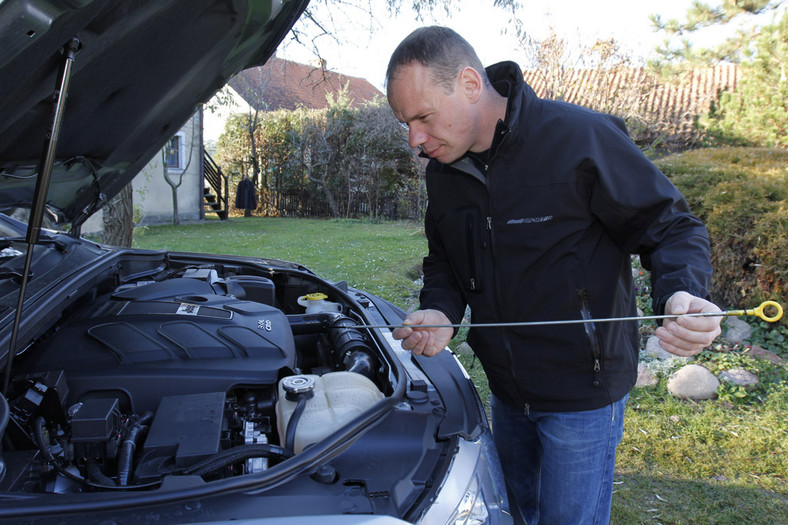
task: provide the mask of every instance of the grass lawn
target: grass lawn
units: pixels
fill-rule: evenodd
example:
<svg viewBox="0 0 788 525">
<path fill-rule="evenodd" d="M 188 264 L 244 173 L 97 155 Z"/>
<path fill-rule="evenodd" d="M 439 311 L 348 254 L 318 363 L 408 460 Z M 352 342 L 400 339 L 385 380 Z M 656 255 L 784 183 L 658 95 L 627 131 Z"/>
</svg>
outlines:
<svg viewBox="0 0 788 525">
<path fill-rule="evenodd" d="M 657 387 L 633 390 L 627 409 L 625 437 L 618 450 L 612 524 L 788 524 L 788 390 L 785 364 L 772 369 L 771 382 L 741 398 L 725 398 L 699 403 L 679 401 L 665 393 L 665 377 Z M 427 248 L 421 224 L 398 222 L 375 223 L 355 220 L 318 220 L 251 217 L 224 221 L 212 220 L 187 225 L 150 227 L 135 232 L 134 245 L 139 248 L 238 254 L 297 261 L 329 280 L 347 280 L 351 285 L 386 298 L 408 310 L 415 305 L 417 267 Z M 486 402 L 486 381 L 480 366 L 471 356 L 460 356 Z M 750 359 L 744 354 L 739 361 Z"/>
<path fill-rule="evenodd" d="M 179 226 L 160 226 L 145 228 L 134 232 L 134 246 L 149 249 L 160 249 L 256 256 L 296 262 L 305 266 L 325 279 L 336 281 L 345 280 L 352 286 L 383 297 L 406 309 L 414 305 L 414 297 L 420 286 L 415 282 L 419 275 L 418 267 L 426 250 L 426 239 L 421 225 L 414 222 L 390 222 L 374 223 L 355 220 L 324 220 L 250 217 L 246 218 L 233 218 L 227 221 L 211 220 Z"/>
</svg>

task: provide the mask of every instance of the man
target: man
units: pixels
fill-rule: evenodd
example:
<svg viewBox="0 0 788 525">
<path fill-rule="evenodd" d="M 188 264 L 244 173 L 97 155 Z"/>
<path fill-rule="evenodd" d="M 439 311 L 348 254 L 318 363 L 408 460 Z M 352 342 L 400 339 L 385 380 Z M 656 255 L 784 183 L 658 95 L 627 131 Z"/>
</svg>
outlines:
<svg viewBox="0 0 788 525">
<path fill-rule="evenodd" d="M 654 311 L 671 315 L 719 311 L 707 294 L 711 274 L 707 229 L 690 213 L 683 197 L 630 140 L 620 119 L 561 102 L 539 99 L 524 81 L 518 65 L 507 61 L 484 69 L 471 45 L 449 28 L 429 27 L 416 30 L 394 50 L 386 75 L 389 102 L 397 118 L 409 127 L 409 144 L 431 159 L 427 168 L 428 208 L 425 223 L 429 252 L 424 261 L 424 286 L 420 294 L 421 309 L 409 315 L 393 335 L 415 354 L 430 356 L 443 350 L 455 333 L 450 327 L 421 328 L 417 325 L 459 324 L 468 304 L 472 324 L 587 319 L 588 323 L 544 326 L 471 328 L 467 339 L 485 369 L 492 393 L 492 427 L 510 493 L 527 523 L 607 523 L 610 515 L 615 450 L 622 436 L 624 405 L 636 378 L 638 350 L 637 322 L 594 323 L 592 319 L 637 315 L 629 254 L 638 254 L 652 273 Z M 655 331 L 664 349 L 681 356 L 696 355 L 719 335 L 720 317 L 680 317 L 667 320 Z"/>
</svg>

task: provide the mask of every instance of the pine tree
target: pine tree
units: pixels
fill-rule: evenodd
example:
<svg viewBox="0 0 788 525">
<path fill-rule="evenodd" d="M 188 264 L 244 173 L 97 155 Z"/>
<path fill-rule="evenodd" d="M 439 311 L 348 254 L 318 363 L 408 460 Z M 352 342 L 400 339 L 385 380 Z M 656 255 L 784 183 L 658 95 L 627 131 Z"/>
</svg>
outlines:
<svg viewBox="0 0 788 525">
<path fill-rule="evenodd" d="M 711 66 L 724 62 L 741 64 L 741 77 L 735 92 L 722 92 L 708 115 L 701 122 L 711 138 L 723 143 L 733 144 L 788 147 L 788 62 L 788 0 L 724 0 L 716 7 L 696 1 L 688 11 L 685 21 L 672 20 L 664 21 L 657 15 L 652 15 L 651 20 L 657 29 L 665 32 L 668 38 L 657 50 L 660 58 L 650 64 L 665 74 L 672 73 L 694 67 Z M 712 47 L 697 48 L 687 37 L 694 32 L 705 28 L 740 23 L 736 31 L 724 41 Z"/>
<path fill-rule="evenodd" d="M 747 50 L 745 55 L 747 60 L 742 62 L 742 79 L 735 93 L 726 92 L 722 94 L 718 105 L 710 115 L 706 124 L 711 135 L 723 143 L 737 143 L 788 148 L 788 81 L 786 68 L 788 63 L 788 11 L 778 23 L 763 26 L 752 50 Z"/>
</svg>

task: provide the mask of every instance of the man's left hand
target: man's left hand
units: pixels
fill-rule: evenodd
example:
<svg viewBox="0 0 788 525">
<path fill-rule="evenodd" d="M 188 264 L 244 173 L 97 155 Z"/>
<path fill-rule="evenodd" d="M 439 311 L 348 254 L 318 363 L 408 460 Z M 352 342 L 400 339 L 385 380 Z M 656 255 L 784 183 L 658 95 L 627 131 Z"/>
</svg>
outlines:
<svg viewBox="0 0 788 525">
<path fill-rule="evenodd" d="M 686 292 L 677 292 L 668 299 L 665 308 L 665 315 L 674 315 L 678 317 L 664 320 L 662 326 L 656 329 L 655 335 L 659 338 L 661 347 L 667 351 L 678 356 L 687 357 L 696 355 L 711 344 L 721 332 L 720 325 L 723 316 L 701 317 L 681 317 L 682 314 L 716 312 L 721 311 L 716 305 L 704 299 L 692 295 Z"/>
</svg>

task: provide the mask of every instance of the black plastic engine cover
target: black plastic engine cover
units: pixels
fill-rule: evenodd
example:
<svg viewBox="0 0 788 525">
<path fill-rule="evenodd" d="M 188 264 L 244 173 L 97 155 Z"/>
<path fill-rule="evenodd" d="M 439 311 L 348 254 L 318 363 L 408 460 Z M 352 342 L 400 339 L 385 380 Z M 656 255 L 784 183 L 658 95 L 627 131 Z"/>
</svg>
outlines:
<svg viewBox="0 0 788 525">
<path fill-rule="evenodd" d="M 294 338 L 287 317 L 277 308 L 262 303 L 240 300 L 233 296 L 213 294 L 209 283 L 193 279 L 175 279 L 158 283 L 153 283 L 98 300 L 80 311 L 45 342 L 45 347 L 37 349 L 23 365 L 27 371 L 65 370 L 71 393 L 71 402 L 88 397 L 118 397 L 122 410 L 155 410 L 162 396 L 210 392 L 225 392 L 237 385 L 274 385 L 282 369 L 294 369 L 296 357 Z"/>
</svg>

